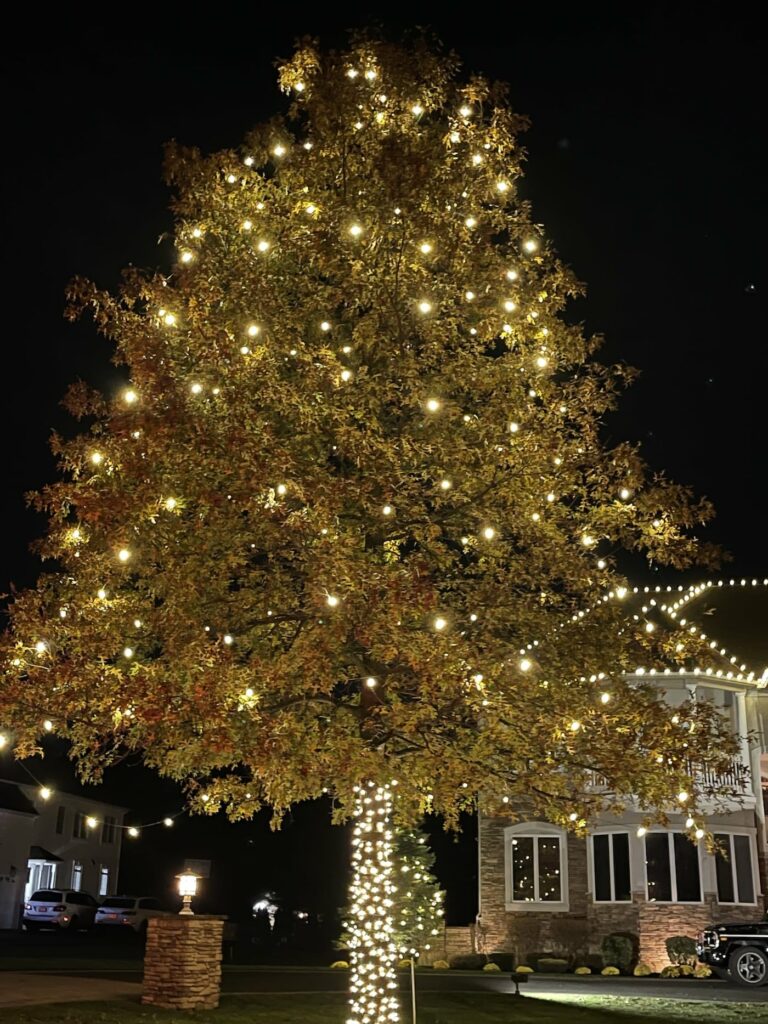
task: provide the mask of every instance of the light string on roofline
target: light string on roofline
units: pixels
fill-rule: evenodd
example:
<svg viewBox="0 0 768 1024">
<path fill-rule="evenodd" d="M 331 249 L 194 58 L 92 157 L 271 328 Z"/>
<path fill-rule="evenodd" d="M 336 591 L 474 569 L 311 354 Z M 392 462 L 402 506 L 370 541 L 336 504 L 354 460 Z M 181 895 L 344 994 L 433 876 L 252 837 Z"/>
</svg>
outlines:
<svg viewBox="0 0 768 1024">
<path fill-rule="evenodd" d="M 158 826 L 172 827 L 177 819 L 186 812 L 182 809 L 155 821 L 144 822 L 138 825 L 127 825 L 110 822 L 109 827 L 115 830 L 123 831 L 131 838 L 139 838 L 144 830 Z M 55 795 L 55 789 L 41 782 L 22 760 L 18 760 L 18 764 L 21 768 L 37 786 L 39 797 L 46 802 Z M 84 819 L 86 827 L 90 830 L 94 830 L 105 823 L 93 815 L 87 815 Z M 0 744 L 0 749 L 6 744 Z"/>
</svg>

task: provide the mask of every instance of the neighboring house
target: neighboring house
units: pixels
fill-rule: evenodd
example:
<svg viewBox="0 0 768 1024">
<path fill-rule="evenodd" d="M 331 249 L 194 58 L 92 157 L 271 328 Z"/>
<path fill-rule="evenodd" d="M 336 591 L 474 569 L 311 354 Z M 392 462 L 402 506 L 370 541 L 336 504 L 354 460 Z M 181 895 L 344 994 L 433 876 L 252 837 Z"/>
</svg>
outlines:
<svg viewBox="0 0 768 1024">
<path fill-rule="evenodd" d="M 0 780 L 0 928 L 18 928 L 22 904 L 36 889 L 56 887 L 84 890 L 97 897 L 113 891 L 117 886 L 123 822 L 126 809 L 78 795 L 54 791 L 45 791 L 40 787 L 16 782 Z"/>
<path fill-rule="evenodd" d="M 712 921 L 762 920 L 766 909 L 766 821 L 763 798 L 768 755 L 768 580 L 738 580 L 683 589 L 639 588 L 626 595 L 628 614 L 652 619 L 668 628 L 703 632 L 712 651 L 711 663 L 689 671 L 640 668 L 629 678 L 657 684 L 673 707 L 692 694 L 715 701 L 730 721 L 741 748 L 731 771 L 723 781 L 737 785 L 739 796 L 705 806 L 706 823 L 728 855 L 708 853 L 704 841 L 694 845 L 686 835 L 685 812 L 670 817 L 670 827 L 643 827 L 643 813 L 630 805 L 622 816 L 606 815 L 594 822 L 587 838 L 579 838 L 550 823 L 511 816 L 482 816 L 479 825 L 479 914 L 470 939 L 478 952 L 513 951 L 521 963 L 534 952 L 563 952 L 576 957 L 598 951 L 603 937 L 612 932 L 630 933 L 638 938 L 640 959 L 657 969 L 667 961 L 664 940 L 675 934 L 693 935 Z"/>
</svg>

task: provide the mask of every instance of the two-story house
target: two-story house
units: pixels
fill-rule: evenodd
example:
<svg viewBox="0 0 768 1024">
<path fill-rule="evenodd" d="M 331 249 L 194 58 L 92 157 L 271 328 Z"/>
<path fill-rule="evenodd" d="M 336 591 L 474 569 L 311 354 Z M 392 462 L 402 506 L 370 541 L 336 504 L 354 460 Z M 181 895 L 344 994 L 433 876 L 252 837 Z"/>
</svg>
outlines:
<svg viewBox="0 0 768 1024">
<path fill-rule="evenodd" d="M 117 884 L 125 808 L 94 800 L 78 794 L 66 793 L 30 784 L 0 780 L 0 928 L 18 927 L 23 901 L 39 888 L 69 887 L 86 891 L 97 897 L 115 891 Z"/>
<path fill-rule="evenodd" d="M 714 701 L 729 719 L 740 749 L 728 778 L 709 781 L 733 783 L 739 794 L 702 808 L 717 844 L 713 853 L 705 841 L 691 842 L 684 812 L 671 816 L 669 827 L 646 826 L 641 811 L 630 802 L 622 816 L 604 815 L 592 823 L 587 838 L 578 837 L 546 821 L 528 820 L 523 816 L 481 816 L 479 823 L 479 912 L 472 938 L 477 951 L 512 950 L 520 963 L 534 952 L 550 951 L 578 958 L 598 950 L 603 936 L 615 931 L 637 936 L 640 959 L 657 969 L 666 962 L 665 939 L 676 934 L 692 935 L 715 920 L 762 920 L 766 907 L 766 822 L 763 789 L 768 753 L 768 580 L 729 580 L 687 588 L 637 588 L 627 598 L 628 612 L 654 613 L 668 628 L 697 631 L 706 637 L 712 662 L 688 671 L 638 667 L 635 679 L 656 684 L 673 707 L 691 695 Z"/>
</svg>

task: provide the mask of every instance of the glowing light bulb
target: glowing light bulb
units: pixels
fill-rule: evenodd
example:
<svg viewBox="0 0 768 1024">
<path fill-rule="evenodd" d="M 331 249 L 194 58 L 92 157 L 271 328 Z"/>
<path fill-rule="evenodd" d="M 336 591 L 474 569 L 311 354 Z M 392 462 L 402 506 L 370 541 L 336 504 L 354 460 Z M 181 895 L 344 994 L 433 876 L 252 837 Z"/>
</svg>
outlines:
<svg viewBox="0 0 768 1024">
<path fill-rule="evenodd" d="M 496 535 L 496 530 L 492 527 L 488 526 L 483 529 L 482 534 L 485 539 L 489 541 L 494 539 Z"/>
<path fill-rule="evenodd" d="M 419 311 L 423 314 L 429 314 L 432 310 L 432 304 L 425 300 L 419 301 L 418 307 Z"/>
<path fill-rule="evenodd" d="M 107 592 L 104 588 L 100 588 L 97 592 L 97 597 L 101 600 L 105 600 L 107 597 Z"/>
<path fill-rule="evenodd" d="M 202 230 L 198 227 L 197 227 L 192 230 L 193 237 L 198 238 L 202 237 Z"/>
<path fill-rule="evenodd" d="M 382 514 L 385 516 L 389 516 L 393 513 L 393 509 L 391 505 L 385 504 L 382 509 Z"/>
<path fill-rule="evenodd" d="M 581 722 L 577 720 L 573 720 L 570 724 L 569 728 L 573 732 L 577 732 L 582 728 Z"/>
<path fill-rule="evenodd" d="M 327 605 L 332 608 L 338 607 L 340 600 L 336 595 L 328 594 L 326 600 Z"/>
<path fill-rule="evenodd" d="M 137 618 L 132 621 L 134 622 L 133 623 L 134 627 L 138 629 L 142 627 L 142 621 Z"/>
<path fill-rule="evenodd" d="M 631 491 L 627 488 L 622 488 L 619 493 L 622 500 L 627 500 L 631 495 Z"/>
<path fill-rule="evenodd" d="M 529 239 L 524 242 L 523 247 L 527 253 L 531 253 L 535 252 L 538 248 L 538 244 L 536 240 L 532 239 Z"/>
<path fill-rule="evenodd" d="M 416 103 L 411 108 L 411 113 L 415 116 L 420 116 L 424 112 L 424 108 L 420 104 Z"/>
<path fill-rule="evenodd" d="M 465 226 L 469 229 L 474 229 L 477 225 L 477 220 L 474 216 L 469 216 L 464 220 Z"/>
<path fill-rule="evenodd" d="M 170 817 L 166 817 L 163 819 L 163 823 L 165 827 L 172 827 L 174 823 L 173 819 Z"/>
<path fill-rule="evenodd" d="M 118 552 L 118 558 L 120 562 L 125 563 L 130 559 L 131 553 L 129 549 L 125 548 L 121 548 Z"/>
<path fill-rule="evenodd" d="M 650 634 L 655 631 L 656 627 L 653 622 L 647 622 L 645 625 L 645 632 Z"/>
<path fill-rule="evenodd" d="M 465 104 L 459 108 L 459 112 L 462 117 L 466 118 L 472 115 L 472 109 L 469 105 Z"/>
<path fill-rule="evenodd" d="M 432 252 L 433 248 L 432 244 L 428 242 L 422 242 L 419 247 L 421 253 L 426 255 Z"/>
<path fill-rule="evenodd" d="M 692 828 L 695 823 L 694 819 L 692 817 L 688 817 L 686 821 L 686 828 Z"/>
<path fill-rule="evenodd" d="M 264 253 L 268 251 L 270 247 L 270 243 L 265 239 L 261 239 L 257 244 L 258 251 Z"/>
<path fill-rule="evenodd" d="M 677 794 L 677 799 L 679 803 L 686 803 L 689 799 L 689 795 L 687 791 L 682 790 Z"/>
<path fill-rule="evenodd" d="M 49 787 L 45 786 L 41 786 L 39 791 L 39 795 L 41 799 L 45 801 L 49 800 L 52 795 L 52 791 Z"/>
<path fill-rule="evenodd" d="M 503 303 L 503 307 L 506 312 L 513 312 L 517 308 L 515 302 L 511 300 L 507 300 Z"/>
<path fill-rule="evenodd" d="M 164 315 L 163 320 L 166 326 L 171 327 L 175 326 L 177 322 L 177 318 L 174 314 L 169 312 Z"/>
<path fill-rule="evenodd" d="M 517 271 L 511 269 L 506 272 L 506 276 L 509 281 L 513 281 L 517 280 L 519 275 Z"/>
<path fill-rule="evenodd" d="M 437 631 L 441 631 L 445 629 L 448 624 L 446 619 L 441 616 L 437 616 L 433 621 L 433 626 Z"/>
<path fill-rule="evenodd" d="M 228 183 L 233 184 L 237 181 L 236 175 L 232 173 L 230 173 L 227 177 L 227 179 L 226 179 Z"/>
<path fill-rule="evenodd" d="M 131 647 L 125 647 L 123 650 L 123 656 L 128 659 L 132 658 L 134 652 Z"/>
<path fill-rule="evenodd" d="M 465 293 L 465 299 L 470 302 L 474 300 L 476 296 L 474 292 L 468 289 Z"/>
<path fill-rule="evenodd" d="M 311 216 L 315 214 L 317 210 L 316 204 L 308 203 L 305 209 L 307 214 Z"/>
<path fill-rule="evenodd" d="M 353 375 L 351 370 L 347 369 L 343 369 L 340 375 L 342 381 L 347 382 L 351 380 Z"/>
<path fill-rule="evenodd" d="M 228 646 L 233 644 L 234 640 L 233 641 L 233 636 L 229 634 L 225 634 L 222 639 L 223 639 L 224 644 Z"/>
<path fill-rule="evenodd" d="M 509 431 L 514 434 L 518 432 L 520 428 L 519 423 L 513 421 L 509 423 Z"/>
<path fill-rule="evenodd" d="M 703 829 L 699 828 L 695 830 L 695 837 L 697 840 L 701 840 L 705 836 L 705 832 Z"/>
<path fill-rule="evenodd" d="M 197 395 L 201 393 L 203 389 L 202 385 L 199 383 L 193 383 L 190 388 L 190 390 L 193 394 Z"/>
<path fill-rule="evenodd" d="M 543 355 L 539 355 L 536 359 L 536 366 L 541 369 L 547 368 L 549 361 L 547 357 Z"/>
<path fill-rule="evenodd" d="M 90 457 L 90 461 L 95 465 L 100 465 L 103 461 L 104 456 L 98 451 L 92 453 Z"/>
<path fill-rule="evenodd" d="M 0 750 L 4 749 L 8 743 L 8 739 L 6 735 L 0 732 Z"/>
<path fill-rule="evenodd" d="M 366 70 L 365 74 L 366 80 L 372 81 L 377 78 L 377 73 L 373 68 Z"/>
<path fill-rule="evenodd" d="M 189 250 L 185 250 L 181 253 L 180 258 L 181 262 L 185 264 L 189 264 L 194 258 L 194 254 Z"/>
<path fill-rule="evenodd" d="M 530 659 L 526 658 L 522 658 L 519 663 L 519 667 L 522 672 L 528 672 L 532 667 L 532 663 Z"/>
<path fill-rule="evenodd" d="M 627 593 L 628 593 L 627 588 L 623 587 L 618 587 L 615 592 L 617 599 L 622 600 L 626 597 Z"/>
<path fill-rule="evenodd" d="M 647 830 L 645 827 L 642 826 L 638 827 L 637 832 L 636 831 L 637 836 L 641 838 L 647 834 Z"/>
<path fill-rule="evenodd" d="M 355 238 L 357 238 L 362 234 L 363 230 L 362 226 L 358 223 L 353 223 L 349 228 L 349 234 Z"/>
<path fill-rule="evenodd" d="M 87 816 L 85 820 L 86 826 L 90 829 L 94 829 L 98 823 L 96 818 L 91 816 Z"/>
<path fill-rule="evenodd" d="M 132 389 L 128 389 L 123 392 L 123 400 L 125 403 L 130 405 L 135 403 L 138 399 L 138 395 L 136 391 Z"/>
<path fill-rule="evenodd" d="M 53 729 L 53 722 L 47 718 L 43 723 L 43 729 L 47 732 L 51 732 Z"/>
<path fill-rule="evenodd" d="M 127 830 L 129 837 L 133 838 L 137 838 L 139 835 L 139 831 L 137 827 L 131 826 Z"/>
<path fill-rule="evenodd" d="M 569 819 L 571 822 L 575 822 L 578 818 L 578 814 L 575 812 L 571 812 L 569 815 Z"/>
<path fill-rule="evenodd" d="M 611 698 L 611 694 L 607 692 L 602 692 L 600 699 L 602 704 L 606 704 L 610 702 Z"/>
<path fill-rule="evenodd" d="M 279 158 L 285 155 L 287 149 L 281 144 L 277 144 L 272 151 L 275 156 Z"/>
<path fill-rule="evenodd" d="M 598 559 L 597 564 L 598 569 L 602 570 L 606 568 L 606 564 L 605 560 L 601 559 Z"/>
<path fill-rule="evenodd" d="M 581 538 L 581 542 L 583 546 L 587 547 L 594 546 L 595 540 L 591 535 L 587 534 L 583 534 Z"/>
<path fill-rule="evenodd" d="M 534 512 L 531 517 L 534 522 L 539 522 L 541 518 L 540 513 L 538 512 Z"/>
<path fill-rule="evenodd" d="M 444 491 L 450 490 L 452 483 L 449 479 L 445 478 L 440 481 L 440 488 Z"/>
<path fill-rule="evenodd" d="M 251 231 L 253 227 L 253 222 L 249 219 L 245 219 L 242 224 L 242 229 L 247 232 Z"/>
<path fill-rule="evenodd" d="M 277 486 L 276 491 L 278 495 L 283 496 L 287 493 L 287 486 L 282 483 Z"/>
<path fill-rule="evenodd" d="M 359 72 L 353 68 L 349 68 L 346 73 L 349 78 L 354 80 L 358 76 Z"/>
<path fill-rule="evenodd" d="M 176 498 L 172 497 L 165 498 L 164 505 L 165 509 L 169 511 L 173 511 L 177 506 L 178 503 Z"/>
<path fill-rule="evenodd" d="M 331 326 L 330 322 L 326 321 L 322 321 L 320 324 L 320 331 L 327 332 L 331 330 Z"/>
<path fill-rule="evenodd" d="M 37 641 L 35 645 L 35 649 L 38 654 L 42 654 L 46 652 L 47 648 L 46 642 L 41 641 Z"/>
<path fill-rule="evenodd" d="M 244 164 L 249 167 L 253 166 L 254 162 L 255 162 L 253 156 L 249 156 L 244 159 Z"/>
<path fill-rule="evenodd" d="M 509 188 L 509 183 L 505 180 L 499 180 L 496 185 L 497 190 L 502 193 L 506 193 Z"/>
<path fill-rule="evenodd" d="M 426 408 L 428 412 L 435 413 L 439 411 L 441 407 L 442 403 L 438 399 L 434 398 L 429 398 L 426 403 Z"/>
<path fill-rule="evenodd" d="M 377 682 L 376 678 L 372 677 L 368 677 L 365 682 L 367 687 L 371 689 L 375 688 L 377 686 Z"/>
</svg>

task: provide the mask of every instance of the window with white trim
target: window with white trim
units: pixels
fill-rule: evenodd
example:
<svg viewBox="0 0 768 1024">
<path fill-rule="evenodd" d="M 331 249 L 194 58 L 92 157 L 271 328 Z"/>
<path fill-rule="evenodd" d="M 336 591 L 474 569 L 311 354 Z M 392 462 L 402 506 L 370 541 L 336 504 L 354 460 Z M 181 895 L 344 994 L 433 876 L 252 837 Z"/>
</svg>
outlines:
<svg viewBox="0 0 768 1024">
<path fill-rule="evenodd" d="M 646 897 L 649 902 L 698 903 L 702 902 L 699 848 L 683 833 L 656 831 L 645 834 Z"/>
<path fill-rule="evenodd" d="M 80 890 L 82 885 L 83 866 L 81 862 L 77 861 L 74 861 L 72 866 L 71 883 L 71 888 L 75 890 Z"/>
<path fill-rule="evenodd" d="M 718 901 L 724 904 L 755 904 L 755 896 L 754 873 L 752 851 L 752 841 L 750 835 L 727 833 L 717 833 L 713 836 L 718 847 L 715 854 Z"/>
<path fill-rule="evenodd" d="M 567 898 L 563 875 L 564 844 L 560 835 L 554 832 L 538 832 L 530 827 L 514 833 L 508 843 L 509 896 L 513 903 L 535 903 L 562 904 Z"/>
<path fill-rule="evenodd" d="M 626 831 L 592 835 L 593 899 L 597 902 L 620 902 L 631 901 L 631 888 L 629 842 L 629 835 Z"/>
<path fill-rule="evenodd" d="M 100 867 L 99 878 L 99 883 L 98 896 L 106 896 L 109 892 L 109 868 L 103 865 Z"/>
</svg>

